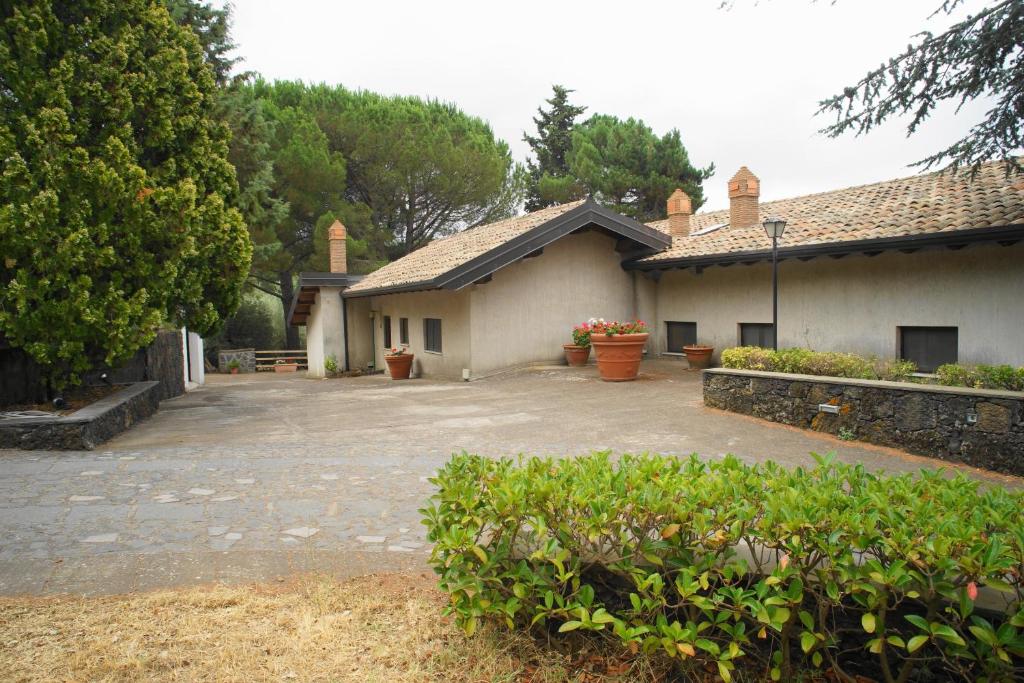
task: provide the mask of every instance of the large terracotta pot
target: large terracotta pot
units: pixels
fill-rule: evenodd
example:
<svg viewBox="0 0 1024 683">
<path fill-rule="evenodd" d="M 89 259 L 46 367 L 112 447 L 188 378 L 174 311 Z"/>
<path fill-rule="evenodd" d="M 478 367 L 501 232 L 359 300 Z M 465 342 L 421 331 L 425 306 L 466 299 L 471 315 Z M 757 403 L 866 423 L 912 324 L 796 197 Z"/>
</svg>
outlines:
<svg viewBox="0 0 1024 683">
<path fill-rule="evenodd" d="M 390 376 L 394 380 L 408 379 L 410 375 L 411 367 L 414 358 L 414 354 L 405 353 L 400 355 L 385 355 L 385 360 L 388 366 Z"/>
<path fill-rule="evenodd" d="M 702 345 L 686 345 L 683 349 L 690 367 L 694 369 L 701 369 L 708 368 L 711 363 L 711 358 L 714 347 Z"/>
<path fill-rule="evenodd" d="M 578 367 L 586 365 L 589 359 L 590 353 L 590 347 L 584 347 L 566 343 L 563 347 L 566 359 L 569 366 Z"/>
<path fill-rule="evenodd" d="M 287 373 L 296 372 L 298 368 L 298 363 L 280 363 L 274 365 L 274 369 L 275 373 Z"/>
<path fill-rule="evenodd" d="M 648 338 L 649 333 L 614 335 L 610 336 L 596 333 L 591 335 L 591 344 L 594 350 L 601 379 L 605 381 L 628 381 L 636 379 L 638 372 L 643 349 Z"/>
</svg>

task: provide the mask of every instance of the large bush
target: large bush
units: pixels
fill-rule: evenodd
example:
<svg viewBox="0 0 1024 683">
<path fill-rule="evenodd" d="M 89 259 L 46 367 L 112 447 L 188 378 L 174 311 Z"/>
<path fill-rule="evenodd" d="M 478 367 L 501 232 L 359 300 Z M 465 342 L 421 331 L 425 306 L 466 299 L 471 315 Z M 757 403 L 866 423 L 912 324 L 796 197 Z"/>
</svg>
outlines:
<svg viewBox="0 0 1024 683">
<path fill-rule="evenodd" d="M 722 366 L 727 368 L 770 371 L 821 376 L 898 381 L 906 381 L 917 369 L 912 361 L 897 360 L 887 362 L 854 354 L 835 352 L 818 352 L 803 348 L 790 348 L 775 350 L 758 347 L 736 347 L 723 350 L 721 358 Z"/>
<path fill-rule="evenodd" d="M 945 364 L 936 369 L 936 374 L 939 382 L 943 385 L 1016 391 L 1024 391 L 1024 367 L 1015 368 L 1008 365 L 990 365 L 964 366 L 956 364 Z"/>
<path fill-rule="evenodd" d="M 1011 680 L 1024 674 L 1024 579 L 1024 495 L 994 487 L 984 490 L 967 478 L 922 470 L 919 475 L 885 476 L 820 458 L 812 469 L 743 464 L 732 456 L 718 462 L 645 455 L 612 459 L 606 454 L 563 460 L 533 458 L 518 463 L 464 454 L 453 458 L 433 481 L 440 489 L 422 512 L 434 547 L 431 560 L 459 624 L 471 635 L 485 618 L 519 629 L 598 632 L 627 649 L 673 657 L 685 671 L 714 667 L 727 682 L 738 667 L 756 675 L 791 681 L 805 671 L 851 682 L 857 674 L 887 681 L 910 680 L 930 672 L 934 680 Z M 995 596 L 996 611 L 982 611 L 975 602 L 983 586 Z"/>
<path fill-rule="evenodd" d="M 54 386 L 75 382 L 83 371 L 102 364 L 116 364 L 149 342 L 164 322 L 206 333 L 236 308 L 249 265 L 252 247 L 238 209 L 235 172 L 228 160 L 228 131 L 215 115 L 215 81 L 195 34 L 173 22 L 164 5 L 154 0 L 78 0 L 74 2 L 26 1 L 0 3 L 0 271 L 0 333 L 48 369 Z"/>
</svg>

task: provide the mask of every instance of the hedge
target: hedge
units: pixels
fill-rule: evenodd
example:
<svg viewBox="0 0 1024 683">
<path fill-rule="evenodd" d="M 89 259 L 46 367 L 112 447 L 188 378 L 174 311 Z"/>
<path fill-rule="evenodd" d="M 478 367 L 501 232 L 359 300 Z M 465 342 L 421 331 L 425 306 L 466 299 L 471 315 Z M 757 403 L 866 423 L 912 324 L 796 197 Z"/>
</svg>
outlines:
<svg viewBox="0 0 1024 683">
<path fill-rule="evenodd" d="M 882 361 L 876 358 L 836 352 L 818 352 L 803 348 L 791 348 L 776 350 L 751 346 L 725 349 L 720 359 L 724 368 L 770 371 L 810 375 L 894 381 L 907 381 L 918 370 L 913 362 L 904 360 Z M 967 366 L 956 364 L 945 364 L 936 369 L 936 382 L 943 385 L 1016 391 L 1024 391 L 1024 367 L 1017 368 L 1007 365 L 987 365 Z"/>
<path fill-rule="evenodd" d="M 777 680 L 826 675 L 845 682 L 864 675 L 889 682 L 910 680 L 925 671 L 944 680 L 1005 681 L 1024 676 L 1024 516 L 1024 495 L 939 472 L 886 476 L 817 456 L 815 467 L 787 469 L 772 463 L 748 465 L 731 456 L 715 462 L 650 455 L 624 455 L 617 461 L 606 452 L 576 459 L 492 459 L 466 454 L 455 456 L 432 480 L 439 489 L 422 513 L 434 546 L 430 561 L 450 599 L 449 614 L 471 635 L 483 620 L 496 620 L 513 630 L 596 632 L 629 651 L 673 658 L 684 674 L 714 669 L 728 682 L 736 670 Z M 979 588 L 987 586 L 1005 608 L 990 613 L 975 606 Z"/>
</svg>

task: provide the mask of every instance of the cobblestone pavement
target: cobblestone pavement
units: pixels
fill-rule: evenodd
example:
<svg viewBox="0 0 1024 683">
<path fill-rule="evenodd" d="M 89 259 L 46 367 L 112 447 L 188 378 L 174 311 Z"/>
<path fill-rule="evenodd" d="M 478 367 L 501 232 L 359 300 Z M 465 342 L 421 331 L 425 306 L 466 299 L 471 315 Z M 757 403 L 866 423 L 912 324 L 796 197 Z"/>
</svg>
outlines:
<svg viewBox="0 0 1024 683">
<path fill-rule="evenodd" d="M 593 367 L 533 369 L 472 383 L 427 381 L 392 382 L 381 376 L 331 380 L 277 375 L 213 376 L 205 387 L 163 404 L 157 415 L 94 452 L 0 451 L 0 594 L 116 593 L 213 581 L 245 582 L 316 569 L 344 577 L 384 570 L 423 569 L 429 550 L 417 511 L 433 490 L 428 479 L 453 451 L 464 449 L 485 454 L 575 454 L 606 448 L 621 452 L 646 450 L 718 457 L 729 451 L 748 459 L 770 458 L 790 464 L 809 463 L 808 452 L 835 452 L 842 459 L 891 470 L 912 470 L 939 463 L 878 447 L 853 445 L 829 437 L 703 408 L 698 375 L 680 363 L 651 362 L 637 383 L 601 384 Z M 1014 480 L 973 472 L 975 477 L 1014 484 Z"/>
</svg>

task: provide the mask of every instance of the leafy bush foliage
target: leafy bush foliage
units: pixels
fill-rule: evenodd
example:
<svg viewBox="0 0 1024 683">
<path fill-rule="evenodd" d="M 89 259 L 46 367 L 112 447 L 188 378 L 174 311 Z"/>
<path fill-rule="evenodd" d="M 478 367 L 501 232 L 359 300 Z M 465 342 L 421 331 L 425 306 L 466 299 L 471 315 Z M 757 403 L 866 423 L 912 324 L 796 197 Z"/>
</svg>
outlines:
<svg viewBox="0 0 1024 683">
<path fill-rule="evenodd" d="M 1024 367 L 1015 368 L 1008 365 L 1000 365 L 994 366 L 988 365 L 966 366 L 955 364 L 946 364 L 941 366 L 936 370 L 936 374 L 941 384 L 955 386 L 1016 391 L 1024 391 Z"/>
<path fill-rule="evenodd" d="M 432 481 L 440 488 L 422 513 L 435 547 L 430 560 L 451 600 L 448 610 L 470 635 L 485 618 L 514 628 L 596 632 L 632 651 L 675 657 L 684 671 L 713 667 L 728 682 L 737 667 L 778 680 L 792 680 L 801 672 L 824 672 L 846 682 L 863 673 L 892 683 L 929 671 L 943 680 L 1005 681 L 1024 674 L 1024 580 L 1024 495 L 994 487 L 982 491 L 971 479 L 923 470 L 919 475 L 885 476 L 816 456 L 816 467 L 787 469 L 774 464 L 748 465 L 731 456 L 715 462 L 649 455 L 623 456 L 617 462 L 605 452 L 576 459 L 495 460 L 463 453 L 453 458 Z M 979 586 L 986 586 L 1002 609 L 985 612 L 976 605 Z"/>
<path fill-rule="evenodd" d="M 818 352 L 803 348 L 791 348 L 776 350 L 758 347 L 735 347 L 722 351 L 722 366 L 728 368 L 770 371 L 821 376 L 898 381 L 906 381 L 917 369 L 912 361 L 898 360 L 886 362 L 854 354 L 834 352 Z"/>
<path fill-rule="evenodd" d="M 236 172 L 227 159 L 229 133 L 216 114 L 216 84 L 195 34 L 176 24 L 162 4 L 145 0 L 84 0 L 60 3 L 30 0 L 0 5 L 0 163 L 4 178 L 0 189 L 0 333 L 46 369 L 54 388 L 79 382 L 83 372 L 105 364 L 115 366 L 152 340 L 162 324 L 185 325 L 205 335 L 237 307 L 253 249 L 237 204 Z"/>
</svg>

